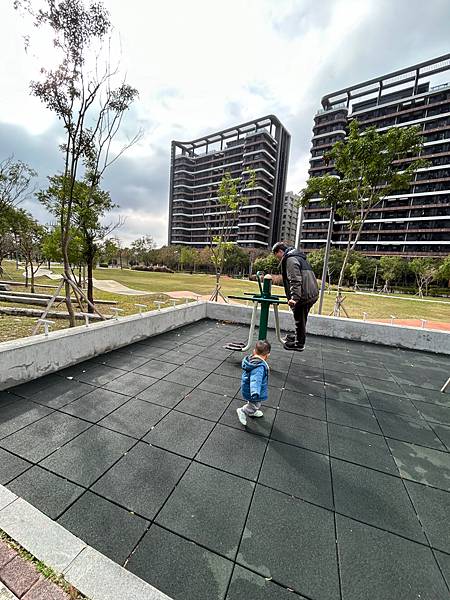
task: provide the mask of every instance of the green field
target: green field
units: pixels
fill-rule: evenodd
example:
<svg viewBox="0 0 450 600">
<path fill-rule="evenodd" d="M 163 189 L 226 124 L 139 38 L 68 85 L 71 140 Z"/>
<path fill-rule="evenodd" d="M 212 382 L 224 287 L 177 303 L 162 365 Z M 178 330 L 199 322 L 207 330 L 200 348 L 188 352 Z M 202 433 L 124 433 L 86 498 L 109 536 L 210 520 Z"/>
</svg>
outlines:
<svg viewBox="0 0 450 600">
<path fill-rule="evenodd" d="M 131 288 L 149 292 L 150 296 L 126 296 L 95 290 L 95 296 L 99 299 L 117 300 L 119 308 L 123 309 L 123 315 L 139 312 L 134 303 L 146 304 L 149 310 L 156 307 L 155 300 L 167 300 L 169 307 L 171 303 L 165 293 L 171 291 L 190 291 L 200 295 L 210 294 L 214 288 L 216 278 L 211 275 L 179 273 L 157 273 L 134 271 L 127 269 L 96 269 L 93 276 L 97 279 L 111 279 Z M 351 318 L 363 319 L 363 312 L 368 313 L 367 320 L 389 319 L 393 314 L 399 319 L 426 319 L 430 321 L 450 323 L 450 299 L 426 300 L 419 301 L 405 296 L 384 298 L 379 295 L 360 295 L 348 290 L 344 304 Z M 3 315 L 0 319 L 0 342 L 30 335 L 35 323 L 35 318 L 15 317 Z M 221 280 L 222 290 L 225 295 L 241 295 L 245 292 L 257 291 L 257 283 L 248 281 L 223 277 Z M 6 261 L 2 264 L 11 278 L 18 281 L 24 281 L 22 274 L 23 269 L 16 271 L 14 263 Z M 334 292 L 325 293 L 323 314 L 329 314 L 332 310 L 334 302 Z M 44 277 L 37 279 L 37 283 L 52 285 L 56 282 Z M 54 328 L 67 327 L 67 322 L 57 320 Z M 109 307 L 102 306 L 100 310 L 106 315 L 111 314 Z M 275 293 L 283 294 L 283 288 L 274 287 Z M 38 288 L 37 291 L 48 293 L 52 290 Z M 0 307 L 13 305 L 0 303 Z M 2 279 L 7 280 L 9 276 L 5 275 Z M 25 288 L 15 288 L 17 290 L 25 290 Z M 178 304 L 185 301 L 178 299 Z"/>
</svg>

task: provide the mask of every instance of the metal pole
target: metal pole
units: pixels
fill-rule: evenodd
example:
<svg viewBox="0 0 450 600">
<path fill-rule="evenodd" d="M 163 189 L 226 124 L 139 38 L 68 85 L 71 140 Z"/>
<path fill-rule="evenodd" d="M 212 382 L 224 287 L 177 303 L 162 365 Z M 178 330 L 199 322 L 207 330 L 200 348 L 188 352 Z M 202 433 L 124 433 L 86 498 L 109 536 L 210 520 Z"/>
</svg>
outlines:
<svg viewBox="0 0 450 600">
<path fill-rule="evenodd" d="M 268 302 L 263 302 L 261 306 L 260 320 L 259 327 L 259 331 L 258 340 L 265 340 L 267 337 L 267 333 L 269 313 L 270 305 Z M 263 285 L 263 289 L 262 298 L 270 298 L 271 294 L 272 277 L 269 274 L 264 276 Z"/>
<path fill-rule="evenodd" d="M 327 273 L 332 234 L 334 221 L 335 209 L 333 205 L 330 210 L 330 216 L 327 237 L 322 276 L 321 286 L 319 298 L 318 314 L 320 315 L 322 312 L 323 300 L 326 284 L 326 277 Z"/>
</svg>

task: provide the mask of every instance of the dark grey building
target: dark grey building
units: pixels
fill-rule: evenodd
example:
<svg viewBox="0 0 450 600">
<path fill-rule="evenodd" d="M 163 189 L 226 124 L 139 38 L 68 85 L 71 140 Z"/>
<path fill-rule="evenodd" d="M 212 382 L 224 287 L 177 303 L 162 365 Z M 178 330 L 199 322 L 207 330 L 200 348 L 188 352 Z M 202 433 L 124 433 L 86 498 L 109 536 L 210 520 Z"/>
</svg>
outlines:
<svg viewBox="0 0 450 600">
<path fill-rule="evenodd" d="M 229 172 L 233 178 L 246 178 L 250 169 L 255 171 L 255 186 L 251 189 L 243 187 L 242 193 L 249 201 L 241 207 L 238 217 L 232 226 L 230 240 L 242 247 L 264 248 L 274 243 L 280 235 L 281 220 L 289 156 L 290 135 L 275 116 L 269 115 L 264 117 L 187 142 L 172 141 L 171 153 L 168 243 L 203 247 L 209 244 L 209 232 L 219 231 L 224 208 L 218 202 L 218 187 L 225 173 Z"/>
<path fill-rule="evenodd" d="M 314 117 L 314 122 L 309 175 L 314 177 L 333 172 L 333 167 L 325 164 L 324 153 L 330 150 L 334 143 L 345 138 L 351 119 L 357 119 L 361 130 L 374 125 L 381 132 L 393 127 L 419 126 L 423 135 L 424 148 L 422 156 L 429 161 L 429 166 L 418 171 L 408 192 L 386 197 L 381 204 L 372 210 L 364 226 L 357 249 L 368 255 L 401 255 L 409 257 L 426 256 L 446 256 L 450 250 L 450 83 L 446 83 L 446 71 L 450 70 L 450 54 L 443 56 L 326 95 L 322 100 L 322 107 Z M 320 206 L 319 199 L 311 201 L 304 211 L 301 229 L 301 245 L 307 251 L 322 247 L 326 240 L 329 217 L 329 210 Z M 342 223 L 337 218 L 334 223 L 332 241 L 335 247 L 343 248 L 346 243 L 346 233 Z M 403 160 L 398 166 L 400 170 L 405 164 Z"/>
<path fill-rule="evenodd" d="M 299 209 L 296 202 L 297 198 L 293 191 L 288 191 L 285 195 L 283 206 L 280 235 L 280 239 L 287 242 L 292 245 L 294 245 L 296 241 L 296 237 L 299 214 Z"/>
</svg>

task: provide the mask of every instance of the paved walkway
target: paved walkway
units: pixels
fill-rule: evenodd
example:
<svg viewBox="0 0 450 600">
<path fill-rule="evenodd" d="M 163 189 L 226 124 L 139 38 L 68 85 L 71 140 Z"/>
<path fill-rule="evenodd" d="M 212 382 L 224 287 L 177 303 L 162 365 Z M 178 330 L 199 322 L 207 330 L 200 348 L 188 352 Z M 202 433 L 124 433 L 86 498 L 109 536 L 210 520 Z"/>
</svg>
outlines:
<svg viewBox="0 0 450 600">
<path fill-rule="evenodd" d="M 450 357 L 310 336 L 306 352 L 293 354 L 274 347 L 271 357 L 270 396 L 263 419 L 251 420 L 245 430 L 238 422 L 235 410 L 239 405 L 240 354 L 222 349 L 226 341 L 243 341 L 248 329 L 204 321 L 116 351 L 0 395 L 0 482 L 106 555 L 177 600 L 375 600 L 450 600 L 450 396 L 438 391 L 450 372 Z"/>
</svg>

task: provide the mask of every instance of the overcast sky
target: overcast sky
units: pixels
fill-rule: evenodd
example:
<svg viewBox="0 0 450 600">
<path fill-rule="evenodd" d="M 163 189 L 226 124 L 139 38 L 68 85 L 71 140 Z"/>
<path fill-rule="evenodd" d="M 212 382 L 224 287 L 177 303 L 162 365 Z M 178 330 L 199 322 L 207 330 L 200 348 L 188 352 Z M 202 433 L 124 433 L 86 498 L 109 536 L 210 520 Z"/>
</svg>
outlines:
<svg viewBox="0 0 450 600">
<path fill-rule="evenodd" d="M 313 118 L 323 95 L 349 85 L 450 52 L 450 0 L 262 0 L 103 0 L 120 40 L 122 68 L 126 71 L 128 82 L 139 90 L 139 98 L 126 120 L 123 133 L 130 136 L 141 128 L 145 134 L 139 143 L 111 167 L 103 186 L 120 206 L 117 213 L 127 218 L 118 235 L 127 243 L 143 235 L 151 235 L 159 245 L 167 242 L 167 226 L 170 143 L 172 139 L 189 140 L 270 113 L 276 114 L 292 135 L 288 188 L 298 192 L 306 179 Z M 62 157 L 57 149 L 62 125 L 29 92 L 29 81 L 39 77 L 38 67 L 49 65 L 51 58 L 44 48 L 38 50 L 38 56 L 24 53 L 23 36 L 29 29 L 12 6 L 14 0 L 0 0 L 0 71 L 2 83 L 0 101 L 0 160 L 12 154 L 35 168 L 40 174 L 39 185 L 45 185 L 45 177 L 62 170 Z M 49 222 L 49 217 L 35 200 L 25 205 L 40 221 Z"/>
</svg>

